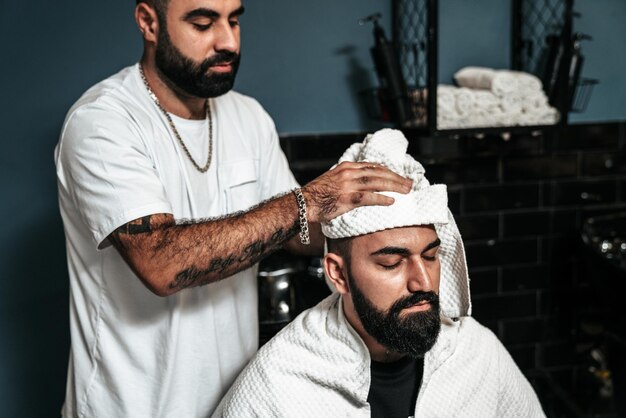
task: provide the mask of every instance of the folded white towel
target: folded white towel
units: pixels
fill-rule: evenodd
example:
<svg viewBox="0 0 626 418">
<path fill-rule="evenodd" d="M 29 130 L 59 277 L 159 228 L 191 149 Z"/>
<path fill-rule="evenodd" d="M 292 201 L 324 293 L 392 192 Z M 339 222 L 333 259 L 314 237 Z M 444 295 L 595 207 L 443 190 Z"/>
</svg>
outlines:
<svg viewBox="0 0 626 418">
<path fill-rule="evenodd" d="M 520 125 L 528 126 L 537 125 L 552 125 L 558 123 L 560 116 L 559 112 L 555 108 L 549 107 L 544 107 L 543 109 L 534 111 L 533 113 L 523 113 L 520 117 L 518 121 Z"/>
<path fill-rule="evenodd" d="M 437 91 L 437 125 L 439 129 L 448 129 L 460 126 L 462 117 L 457 111 L 456 98 L 456 93 L 457 87 L 449 85 L 439 85 Z"/>
<path fill-rule="evenodd" d="M 500 97 L 500 106 L 503 112 L 507 114 L 518 114 L 522 112 L 522 100 L 519 96 L 511 94 L 512 95 L 508 95 Z"/>
<path fill-rule="evenodd" d="M 519 86 L 518 77 L 510 71 L 502 70 L 501 71 L 483 67 L 465 67 L 454 74 L 454 79 L 459 86 L 468 88 L 489 90 L 499 97 L 513 93 L 519 90 Z"/>
<path fill-rule="evenodd" d="M 529 94 L 521 97 L 522 111 L 526 113 L 533 113 L 542 112 L 549 107 L 548 103 L 548 99 L 543 91 L 536 91 Z"/>
<path fill-rule="evenodd" d="M 499 98 L 490 91 L 484 90 L 471 90 L 474 96 L 475 110 L 474 114 L 488 114 L 496 112 L 500 110 L 499 103 Z"/>
<path fill-rule="evenodd" d="M 523 97 L 526 93 L 531 94 L 534 92 L 543 92 L 543 88 L 541 80 L 537 77 L 535 75 L 524 72 L 516 71 L 511 71 L 512 74 L 517 78 L 518 82 L 519 89 Z"/>
<path fill-rule="evenodd" d="M 498 118 L 494 122 L 494 126 L 500 127 L 515 126 L 520 124 L 521 113 L 507 113 L 505 112 L 500 114 Z"/>
<path fill-rule="evenodd" d="M 492 126 L 490 121 L 494 116 L 492 115 L 501 113 L 499 105 L 499 99 L 492 93 L 488 91 L 463 88 L 447 85 L 440 85 L 438 88 L 438 96 L 437 125 L 439 129 L 450 129 L 481 126 Z"/>
<path fill-rule="evenodd" d="M 468 88 L 488 90 L 499 96 L 514 94 L 522 97 L 538 92 L 542 91 L 542 84 L 539 78 L 531 74 L 525 72 L 506 70 L 498 70 L 482 67 L 465 67 L 454 74 L 454 79 L 459 86 Z"/>
<path fill-rule="evenodd" d="M 438 114 L 451 115 L 456 114 L 456 100 L 455 96 L 454 91 L 456 87 L 448 85 L 439 85 L 437 89 L 437 100 Z"/>
<path fill-rule="evenodd" d="M 454 90 L 456 112 L 462 117 L 469 116 L 474 113 L 475 107 L 475 97 L 473 93 L 470 89 L 466 88 L 459 88 Z"/>
<path fill-rule="evenodd" d="M 547 97 L 540 87 L 540 81 L 533 76 L 525 73 L 509 71 L 501 71 L 524 82 L 517 83 L 518 89 L 499 96 L 489 89 L 458 87 L 447 85 L 438 85 L 437 112 L 437 129 L 457 129 L 479 127 L 502 127 L 522 125 L 543 125 L 554 124 L 558 122 L 559 116 L 555 109 L 549 106 Z M 485 80 L 490 71 L 495 72 L 494 70 L 469 67 L 461 71 L 477 77 L 478 85 Z"/>
<path fill-rule="evenodd" d="M 457 84 L 462 87 L 490 90 L 496 71 L 492 69 L 483 67 L 464 67 L 455 73 L 453 77 Z"/>
<path fill-rule="evenodd" d="M 490 127 L 497 126 L 499 120 L 502 114 L 498 113 L 494 113 L 490 114 L 485 113 L 483 114 L 476 114 L 472 116 L 471 120 L 467 122 L 467 127 Z"/>
<path fill-rule="evenodd" d="M 465 125 L 465 121 L 460 119 L 448 118 L 444 116 L 437 116 L 437 129 L 457 129 L 466 127 Z"/>
</svg>

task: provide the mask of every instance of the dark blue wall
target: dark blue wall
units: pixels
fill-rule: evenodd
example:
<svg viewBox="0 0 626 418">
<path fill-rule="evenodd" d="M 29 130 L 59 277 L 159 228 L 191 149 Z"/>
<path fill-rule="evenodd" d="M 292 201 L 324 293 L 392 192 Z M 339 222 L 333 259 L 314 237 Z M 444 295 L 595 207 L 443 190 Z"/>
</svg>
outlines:
<svg viewBox="0 0 626 418">
<path fill-rule="evenodd" d="M 295 2 L 287 0 L 273 0 L 270 5 L 250 3 L 245 17 L 243 38 L 245 59 L 237 85 L 238 89 L 259 99 L 275 119 L 279 131 L 285 133 L 329 132 L 351 132 L 371 129 L 377 125 L 366 119 L 357 97 L 357 91 L 376 84 L 376 78 L 368 51 L 371 41 L 370 29 L 356 25 L 355 18 L 380 9 L 386 17 L 390 17 L 389 5 L 376 6 L 390 1 Z M 573 122 L 619 120 L 626 119 L 626 57 L 623 51 L 626 33 L 626 3 L 622 0 L 579 1 L 574 8 L 583 14 L 575 23 L 575 29 L 593 35 L 594 40 L 583 44 L 583 52 L 586 58 L 582 76 L 597 78 L 602 82 L 595 88 L 586 112 L 570 115 Z M 510 25 L 511 2 L 498 0 L 440 0 L 440 39 L 439 80 L 444 83 L 451 83 L 453 73 L 464 65 L 476 65 L 504 68 L 510 67 Z M 279 15 L 285 16 L 266 27 L 264 23 Z"/>
<path fill-rule="evenodd" d="M 133 8 L 131 2 L 109 7 L 106 3 L 66 1 L 2 1 L 0 9 L 1 74 L 0 103 L 1 126 L 0 179 L 4 197 L 0 210 L 2 222 L 0 237 L 0 273 L 2 288 L 0 296 L 0 403 L 3 407 L 0 415 L 8 417 L 33 417 L 58 416 L 63 399 L 69 342 L 68 317 L 68 290 L 63 233 L 57 207 L 56 186 L 53 161 L 53 150 L 65 112 L 85 88 L 138 56 L 139 48 L 131 14 Z"/>
<path fill-rule="evenodd" d="M 372 25 L 360 26 L 357 19 L 378 11 L 382 12 L 388 37 L 390 35 L 391 2 L 378 0 L 321 1 L 307 2 L 288 0 L 272 0 L 271 5 L 267 2 L 248 2 L 246 14 L 243 21 L 243 46 L 245 55 L 237 85 L 238 89 L 259 99 L 275 119 L 279 132 L 295 133 L 359 131 L 373 128 L 377 125 L 367 120 L 358 101 L 357 91 L 373 86 L 376 80 L 368 50 L 373 42 Z"/>
<path fill-rule="evenodd" d="M 596 87 L 586 112 L 581 114 L 573 114 L 571 121 L 597 121 L 620 120 L 626 119 L 626 54 L 624 50 L 626 46 L 626 4 L 623 0 L 598 0 L 594 1 L 584 0 L 576 2 L 576 10 L 582 13 L 582 17 L 576 21 L 575 30 L 592 35 L 593 40 L 583 45 L 586 60 L 583 69 L 583 76 L 600 79 L 600 83 Z"/>
<path fill-rule="evenodd" d="M 42 1 L 0 1 L 1 74 L 0 79 L 0 119 L 1 125 L 0 180 L 4 197 L 0 210 L 2 225 L 0 237 L 0 395 L 1 415 L 11 417 L 55 416 L 60 409 L 63 397 L 69 340 L 68 323 L 68 292 L 63 233 L 57 207 L 53 150 L 66 111 L 87 87 L 140 58 L 141 45 L 132 15 L 134 2 Z M 257 97 L 274 117 L 281 133 L 328 132 L 351 132 L 372 129 L 375 125 L 365 118 L 357 102 L 357 91 L 376 82 L 368 52 L 371 41 L 371 29 L 357 25 L 357 18 L 381 10 L 389 30 L 390 1 L 362 0 L 299 2 L 291 0 L 247 1 L 248 10 L 242 20 L 244 58 L 237 85 L 239 90 Z M 440 75 L 443 81 L 462 65 L 475 64 L 507 67 L 509 54 L 509 3 L 496 0 L 441 0 L 441 46 Z M 581 1 L 581 29 L 594 35 L 595 40 L 588 45 L 586 75 L 602 79 L 587 112 L 577 120 L 609 120 L 626 118 L 626 55 L 622 50 L 625 37 L 626 5 L 622 0 Z"/>
</svg>

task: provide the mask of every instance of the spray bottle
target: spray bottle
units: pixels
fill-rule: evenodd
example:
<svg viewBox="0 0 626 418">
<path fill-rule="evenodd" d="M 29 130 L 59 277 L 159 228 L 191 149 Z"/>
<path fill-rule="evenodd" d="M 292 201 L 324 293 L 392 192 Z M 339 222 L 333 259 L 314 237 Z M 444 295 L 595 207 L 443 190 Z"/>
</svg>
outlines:
<svg viewBox="0 0 626 418">
<path fill-rule="evenodd" d="M 593 38 L 588 35 L 580 33 L 574 33 L 571 46 L 572 50 L 572 55 L 569 68 L 568 79 L 569 109 L 571 110 L 573 105 L 577 86 L 580 80 L 581 71 L 584 60 L 581 50 L 581 40 L 590 40 Z"/>
<path fill-rule="evenodd" d="M 372 22 L 374 26 L 373 32 L 375 43 L 371 49 L 371 53 L 375 66 L 383 96 L 383 103 L 386 104 L 391 114 L 392 120 L 401 126 L 409 119 L 410 109 L 405 81 L 404 81 L 398 60 L 392 44 L 387 39 L 383 29 L 378 22 L 381 17 L 381 13 L 376 13 L 359 20 L 359 24 L 363 25 L 367 22 Z"/>
</svg>

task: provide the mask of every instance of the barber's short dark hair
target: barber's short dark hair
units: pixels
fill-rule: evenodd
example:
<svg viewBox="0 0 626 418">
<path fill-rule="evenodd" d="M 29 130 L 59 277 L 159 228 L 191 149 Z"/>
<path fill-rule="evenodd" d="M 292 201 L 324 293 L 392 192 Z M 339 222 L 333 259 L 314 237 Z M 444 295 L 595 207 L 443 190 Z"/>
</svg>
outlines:
<svg viewBox="0 0 626 418">
<path fill-rule="evenodd" d="M 155 8 L 155 10 L 159 13 L 164 13 L 167 9 L 168 4 L 170 0 L 136 0 L 136 4 L 143 3 L 145 3 Z"/>
<path fill-rule="evenodd" d="M 136 0 L 136 4 L 145 3 L 150 6 L 154 8 L 157 14 L 159 21 L 160 25 L 165 25 L 166 21 L 166 14 L 168 5 L 170 0 Z"/>
<path fill-rule="evenodd" d="M 151 5 L 154 4 L 154 5 L 158 5 L 167 6 L 167 2 L 168 4 L 169 0 L 136 0 L 136 4 L 142 3 L 147 3 Z"/>
</svg>

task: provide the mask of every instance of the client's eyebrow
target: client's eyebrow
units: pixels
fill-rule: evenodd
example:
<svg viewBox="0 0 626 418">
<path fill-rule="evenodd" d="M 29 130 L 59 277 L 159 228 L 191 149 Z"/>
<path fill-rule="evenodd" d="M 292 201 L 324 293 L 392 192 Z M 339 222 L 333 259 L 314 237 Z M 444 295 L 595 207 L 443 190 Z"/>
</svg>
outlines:
<svg viewBox="0 0 626 418">
<path fill-rule="evenodd" d="M 394 255 L 409 256 L 410 252 L 407 248 L 401 247 L 387 246 L 382 248 L 381 248 L 376 251 L 371 253 L 370 256 L 385 255 Z M 439 237 L 432 242 L 427 245 L 421 252 L 423 254 L 434 248 L 439 246 L 441 243 Z"/>
<path fill-rule="evenodd" d="M 384 255 L 399 255 L 406 256 L 410 255 L 410 251 L 406 248 L 400 247 L 387 246 L 380 249 L 370 254 L 371 256 Z"/>
<path fill-rule="evenodd" d="M 439 238 L 437 238 L 437 239 L 430 243 L 422 250 L 422 254 L 423 254 L 436 247 L 440 246 L 441 242 Z"/>
<path fill-rule="evenodd" d="M 229 17 L 235 17 L 240 16 L 244 14 L 245 10 L 244 6 L 241 6 L 230 14 Z"/>
</svg>

